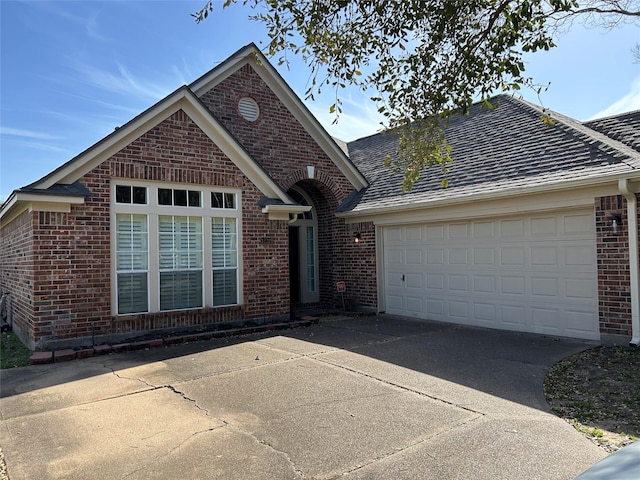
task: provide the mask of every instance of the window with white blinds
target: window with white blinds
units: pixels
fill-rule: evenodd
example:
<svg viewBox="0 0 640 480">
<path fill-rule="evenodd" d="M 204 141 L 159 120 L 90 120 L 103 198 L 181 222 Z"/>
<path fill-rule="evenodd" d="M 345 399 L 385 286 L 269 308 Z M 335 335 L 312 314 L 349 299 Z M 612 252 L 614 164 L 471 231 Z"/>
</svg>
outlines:
<svg viewBox="0 0 640 480">
<path fill-rule="evenodd" d="M 158 216 L 158 230 L 160 310 L 173 310 L 191 308 L 198 308 L 203 306 L 203 260 L 202 217 L 166 216 Z"/>
<path fill-rule="evenodd" d="M 147 215 L 122 214 L 116 214 L 116 273 L 118 308 L 118 313 L 129 313 L 146 312 L 148 308 L 148 229 Z"/>
<path fill-rule="evenodd" d="M 240 250 L 240 192 L 225 189 L 184 187 L 164 184 L 157 185 L 122 180 L 112 188 L 113 230 L 115 252 L 113 289 L 114 293 L 113 308 L 118 315 L 232 305 L 241 303 Z M 140 191 L 148 192 L 146 204 L 130 201 L 129 186 L 133 192 Z M 180 202 L 180 196 L 175 193 L 186 192 L 187 202 Z"/>
<path fill-rule="evenodd" d="M 227 305 L 237 303 L 237 268 L 238 262 L 237 233 L 236 218 L 229 218 L 220 217 L 212 219 L 212 262 L 213 284 L 213 305 Z"/>
</svg>

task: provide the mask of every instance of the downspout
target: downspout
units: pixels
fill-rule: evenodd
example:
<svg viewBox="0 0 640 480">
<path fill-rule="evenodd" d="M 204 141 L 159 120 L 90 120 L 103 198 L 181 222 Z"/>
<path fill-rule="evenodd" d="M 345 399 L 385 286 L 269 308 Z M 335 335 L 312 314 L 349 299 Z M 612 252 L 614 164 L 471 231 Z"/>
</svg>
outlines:
<svg viewBox="0 0 640 480">
<path fill-rule="evenodd" d="M 632 337 L 630 344 L 634 346 L 640 346 L 640 299 L 639 276 L 640 272 L 639 255 L 638 229 L 637 200 L 636 194 L 629 188 L 629 179 L 620 179 L 618 183 L 618 189 L 627 201 L 628 237 L 629 251 L 630 281 L 631 310 L 632 330 Z"/>
</svg>

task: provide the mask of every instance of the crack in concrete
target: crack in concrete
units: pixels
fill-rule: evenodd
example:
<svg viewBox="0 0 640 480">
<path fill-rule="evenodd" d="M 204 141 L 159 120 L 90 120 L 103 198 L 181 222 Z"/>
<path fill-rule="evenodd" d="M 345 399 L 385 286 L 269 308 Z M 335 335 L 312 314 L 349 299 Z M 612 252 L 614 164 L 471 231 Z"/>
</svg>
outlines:
<svg viewBox="0 0 640 480">
<path fill-rule="evenodd" d="M 166 388 L 183 398 L 183 399 L 193 403 L 196 408 L 201 411 L 205 413 L 206 416 L 211 416 L 208 410 L 200 406 L 196 400 L 189 397 L 183 392 L 174 387 L 173 385 L 168 384 L 163 386 L 163 388 Z"/>
<path fill-rule="evenodd" d="M 465 426 L 480 419 L 482 415 L 480 415 L 473 418 L 459 422 L 446 429 L 440 431 L 428 436 L 419 438 L 411 443 L 403 447 L 395 448 L 393 451 L 381 454 L 370 460 L 331 477 L 326 480 L 335 480 L 345 475 L 352 473 L 410 450 L 418 447 L 428 441 L 450 432 L 455 429 Z M 433 459 L 433 460 L 437 460 L 438 458 L 425 450 L 424 454 Z"/>
<path fill-rule="evenodd" d="M 180 448 L 187 442 L 196 436 L 222 428 L 227 424 L 223 421 L 224 425 L 219 427 L 213 427 L 206 429 L 198 431 L 192 433 L 177 444 L 172 447 L 168 450 L 167 454 L 162 457 L 157 457 L 136 469 L 123 475 L 121 478 L 124 479 L 128 478 L 135 474 L 140 472 L 151 466 L 156 464 L 158 459 L 165 457 L 170 455 Z"/>
<path fill-rule="evenodd" d="M 256 443 L 265 447 L 274 453 L 283 457 L 288 462 L 295 474 L 302 478 L 306 479 L 307 478 L 302 470 L 298 467 L 296 465 L 287 452 L 283 451 L 277 449 L 267 441 L 259 438 L 252 433 L 245 430 L 223 419 L 222 420 L 226 426 L 242 435 L 246 435 L 255 441 Z"/>
<path fill-rule="evenodd" d="M 309 357 L 314 360 L 334 367 L 339 368 L 363 377 L 374 380 L 387 385 L 431 399 L 440 402 L 444 403 L 481 416 L 485 416 L 485 413 L 476 410 L 441 398 L 433 395 L 430 395 L 418 389 L 408 387 L 399 383 L 372 375 L 357 369 L 349 367 L 320 358 L 315 358 Z"/>
</svg>

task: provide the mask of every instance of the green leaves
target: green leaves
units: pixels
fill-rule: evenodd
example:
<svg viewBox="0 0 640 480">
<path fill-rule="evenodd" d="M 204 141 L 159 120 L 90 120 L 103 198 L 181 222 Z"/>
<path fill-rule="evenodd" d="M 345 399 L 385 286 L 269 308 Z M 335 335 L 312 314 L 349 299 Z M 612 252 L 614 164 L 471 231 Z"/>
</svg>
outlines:
<svg viewBox="0 0 640 480">
<path fill-rule="evenodd" d="M 410 189 L 424 168 L 435 166 L 441 170 L 445 186 L 447 166 L 452 160 L 441 128 L 452 114 L 468 112 L 469 106 L 476 100 L 485 100 L 498 92 L 515 92 L 524 87 L 535 88 L 532 79 L 524 75 L 523 53 L 553 49 L 554 21 L 579 10 L 579 1 L 573 0 L 242 0 L 258 12 L 252 18 L 266 24 L 270 41 L 264 50 L 271 56 L 282 54 L 279 61 L 287 64 L 287 51 L 302 57 L 311 70 L 311 86 L 307 91 L 307 100 L 327 87 L 336 91 L 336 100 L 329 110 L 337 119 L 341 112 L 340 91 L 350 85 L 374 93 L 370 96 L 385 119 L 384 126 L 400 135 L 398 160 L 391 162 L 389 167 L 404 173 L 404 190 Z M 199 23 L 213 10 L 212 1 L 208 1 L 203 9 L 193 15 Z M 589 5 L 612 3 L 612 0 L 592 0 Z M 238 0 L 225 0 L 224 8 Z"/>
</svg>

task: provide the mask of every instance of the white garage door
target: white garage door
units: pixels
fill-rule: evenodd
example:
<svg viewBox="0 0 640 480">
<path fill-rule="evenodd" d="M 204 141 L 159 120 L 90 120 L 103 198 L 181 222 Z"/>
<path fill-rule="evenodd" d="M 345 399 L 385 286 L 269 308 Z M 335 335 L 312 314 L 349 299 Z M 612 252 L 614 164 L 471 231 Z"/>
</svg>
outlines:
<svg viewBox="0 0 640 480">
<path fill-rule="evenodd" d="M 384 227 L 384 276 L 386 309 L 387 313 L 486 327 L 599 340 L 595 231 L 593 210 L 454 223 Z"/>
</svg>

